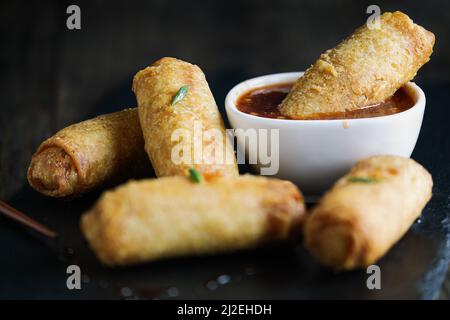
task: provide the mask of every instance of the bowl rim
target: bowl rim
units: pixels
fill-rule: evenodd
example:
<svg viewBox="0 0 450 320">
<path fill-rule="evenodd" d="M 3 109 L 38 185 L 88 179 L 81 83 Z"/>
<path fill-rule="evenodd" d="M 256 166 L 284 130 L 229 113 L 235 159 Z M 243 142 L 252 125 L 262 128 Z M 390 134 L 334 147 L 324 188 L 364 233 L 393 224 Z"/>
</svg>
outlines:
<svg viewBox="0 0 450 320">
<path fill-rule="evenodd" d="M 239 97 L 250 90 L 269 85 L 276 84 L 277 81 L 268 80 L 266 84 L 251 86 L 249 84 L 256 82 L 274 78 L 279 78 L 294 77 L 298 78 L 304 74 L 304 71 L 298 71 L 294 72 L 286 72 L 270 74 L 254 77 L 241 82 L 232 87 L 227 94 L 225 100 L 225 108 L 227 112 L 232 112 L 241 117 L 246 118 L 249 120 L 255 120 L 268 123 L 293 123 L 304 124 L 308 123 L 323 124 L 350 122 L 354 123 L 372 121 L 370 122 L 388 120 L 407 115 L 422 107 L 424 110 L 426 103 L 426 98 L 422 89 L 415 83 L 410 81 L 404 85 L 414 92 L 416 101 L 414 105 L 410 108 L 401 112 L 396 113 L 389 115 L 365 118 L 337 119 L 310 119 L 306 120 L 298 119 L 279 119 L 262 117 L 249 114 L 239 110 L 236 105 L 234 99 Z M 249 85 L 249 88 L 238 95 L 236 92 L 244 85 Z M 285 83 L 287 82 L 282 80 L 278 83 Z"/>
</svg>

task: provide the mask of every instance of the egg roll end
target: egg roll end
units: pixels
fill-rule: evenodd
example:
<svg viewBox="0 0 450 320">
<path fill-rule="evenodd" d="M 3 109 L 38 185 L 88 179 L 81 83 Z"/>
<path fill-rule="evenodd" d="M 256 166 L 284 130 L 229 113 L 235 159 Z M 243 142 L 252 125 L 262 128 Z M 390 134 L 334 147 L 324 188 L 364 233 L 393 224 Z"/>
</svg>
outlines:
<svg viewBox="0 0 450 320">
<path fill-rule="evenodd" d="M 337 271 L 350 270 L 366 264 L 362 259 L 364 258 L 364 251 L 365 243 L 364 238 L 358 227 L 350 221 L 336 217 L 327 216 L 320 219 L 315 219 L 314 223 L 308 223 L 305 229 L 305 240 L 306 246 L 313 257 L 323 265 L 332 268 Z M 314 217 L 310 217 L 312 220 Z"/>
<path fill-rule="evenodd" d="M 71 158 L 62 148 L 56 147 L 48 147 L 34 155 L 30 164 L 27 175 L 29 183 L 34 189 L 48 196 L 57 197 L 64 197 L 73 194 L 78 181 L 78 177 L 76 169 Z"/>
</svg>

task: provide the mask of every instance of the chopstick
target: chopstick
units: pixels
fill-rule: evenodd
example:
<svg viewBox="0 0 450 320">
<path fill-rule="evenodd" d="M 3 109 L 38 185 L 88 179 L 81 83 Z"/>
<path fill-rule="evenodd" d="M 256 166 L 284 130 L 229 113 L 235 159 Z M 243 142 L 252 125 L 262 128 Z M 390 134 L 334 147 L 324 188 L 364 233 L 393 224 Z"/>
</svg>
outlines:
<svg viewBox="0 0 450 320">
<path fill-rule="evenodd" d="M 57 233 L 54 231 L 41 224 L 35 220 L 21 212 L 10 206 L 6 203 L 0 200 L 0 212 L 6 216 L 30 228 L 47 237 L 52 239 L 57 237 Z"/>
</svg>

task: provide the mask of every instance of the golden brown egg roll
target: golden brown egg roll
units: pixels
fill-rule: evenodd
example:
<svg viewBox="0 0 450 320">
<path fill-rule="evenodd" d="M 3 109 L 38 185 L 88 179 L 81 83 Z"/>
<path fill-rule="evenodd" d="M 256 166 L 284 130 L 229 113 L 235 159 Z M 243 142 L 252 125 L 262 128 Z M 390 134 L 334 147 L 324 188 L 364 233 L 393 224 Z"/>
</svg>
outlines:
<svg viewBox="0 0 450 320">
<path fill-rule="evenodd" d="M 104 115 L 66 127 L 42 143 L 33 156 L 28 169 L 28 181 L 33 188 L 47 196 L 60 197 L 77 196 L 99 186 L 115 181 L 152 172 L 151 168 L 144 150 L 144 142 L 138 118 L 137 109 L 127 109 L 122 111 Z"/>
<path fill-rule="evenodd" d="M 166 57 L 159 60 L 136 74 L 133 83 L 133 90 L 137 99 L 140 121 L 145 141 L 145 148 L 158 177 L 180 175 L 185 176 L 189 168 L 194 167 L 207 178 L 218 177 L 231 177 L 239 175 L 234 152 L 231 144 L 227 142 L 223 122 L 211 91 L 203 73 L 198 66 L 173 58 Z M 196 133 L 199 128 L 203 132 L 217 132 L 222 138 L 222 142 Z M 188 137 L 180 137 L 174 136 L 175 132 L 186 133 Z M 183 159 L 174 160 L 173 154 L 177 156 L 184 152 Z M 186 89 L 184 97 L 180 96 L 182 88 Z M 175 101 L 176 96 L 181 99 Z M 175 150 L 182 150 L 178 154 Z"/>
<path fill-rule="evenodd" d="M 393 13 L 385 13 L 380 16 L 380 29 L 369 29 L 366 24 L 359 28 L 355 32 L 333 49 L 326 51 L 296 82 L 290 92 L 280 105 L 279 109 L 282 114 L 289 117 L 304 119 L 319 113 L 342 112 L 380 103 L 390 97 L 402 86 L 413 78 L 421 66 L 429 61 L 435 39 L 433 34 L 415 23 L 406 15 L 398 11 Z"/>
<path fill-rule="evenodd" d="M 111 191 L 105 192 L 94 206 L 81 217 L 81 229 L 99 259 L 105 264 L 111 266 L 121 266 L 178 256 L 208 254 L 231 251 L 253 247 L 270 240 L 284 239 L 301 231 L 301 223 L 304 216 L 305 207 L 302 195 L 295 185 L 287 181 L 254 176 L 245 175 L 236 178 L 218 179 L 202 183 L 195 183 L 185 177 L 167 177 L 150 180 L 132 181 Z"/>
<path fill-rule="evenodd" d="M 327 194 L 323 197 L 307 219 L 305 225 L 305 244 L 313 256 L 321 263 L 337 270 L 346 270 L 371 265 L 379 259 L 400 239 L 419 216 L 432 194 L 432 177 L 420 164 L 411 159 L 394 156 L 376 156 L 359 162 L 352 168 L 350 172 L 339 180 Z"/>
</svg>

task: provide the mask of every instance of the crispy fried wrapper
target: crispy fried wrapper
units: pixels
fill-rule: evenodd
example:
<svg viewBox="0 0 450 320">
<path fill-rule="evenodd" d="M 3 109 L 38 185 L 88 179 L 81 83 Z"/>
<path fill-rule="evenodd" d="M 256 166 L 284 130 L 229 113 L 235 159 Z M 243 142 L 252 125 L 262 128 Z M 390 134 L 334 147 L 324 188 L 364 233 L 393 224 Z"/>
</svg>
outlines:
<svg viewBox="0 0 450 320">
<path fill-rule="evenodd" d="M 82 231 L 98 258 L 105 264 L 111 266 L 122 266 L 178 256 L 210 254 L 232 251 L 254 247 L 264 242 L 283 239 L 301 232 L 301 224 L 304 216 L 305 208 L 302 195 L 295 185 L 287 181 L 254 176 L 246 175 L 235 178 L 218 179 L 208 182 L 196 183 L 185 177 L 167 177 L 151 180 L 132 181 L 112 191 L 105 192 L 93 207 L 81 217 L 81 225 Z"/>
<path fill-rule="evenodd" d="M 323 53 L 317 61 L 296 82 L 288 95 L 281 104 L 279 108 L 282 114 L 291 118 L 306 119 L 316 114 L 334 112 L 342 112 L 380 103 L 390 97 L 402 86 L 412 79 L 422 65 L 429 61 L 432 52 L 435 39 L 433 34 L 415 23 L 406 15 L 398 11 L 393 13 L 385 13 L 380 16 L 380 29 L 369 29 L 366 24 L 359 28 L 355 32 L 334 48 Z"/>
<path fill-rule="evenodd" d="M 321 263 L 337 270 L 346 270 L 363 267 L 376 263 L 406 232 L 419 216 L 432 194 L 432 177 L 421 165 L 411 159 L 393 156 L 377 156 L 358 162 L 347 175 L 341 178 L 327 194 L 320 201 L 306 221 L 304 234 L 306 246 L 314 257 Z"/>
<path fill-rule="evenodd" d="M 185 176 L 189 168 L 194 167 L 204 175 L 206 179 L 218 177 L 234 177 L 238 175 L 237 165 L 232 145 L 227 139 L 222 119 L 208 84 L 202 71 L 198 66 L 173 58 L 166 57 L 159 60 L 136 74 L 133 83 L 133 90 L 137 98 L 140 121 L 145 141 L 145 148 L 158 177 L 178 175 Z"/>
<path fill-rule="evenodd" d="M 78 196 L 95 188 L 109 183 L 118 182 L 127 178 L 153 173 L 144 150 L 144 143 L 138 118 L 137 109 L 127 109 L 122 111 L 104 115 L 66 127 L 42 143 L 33 156 L 28 169 L 28 181 L 33 188 L 45 195 L 55 197 L 67 197 Z"/>
</svg>

